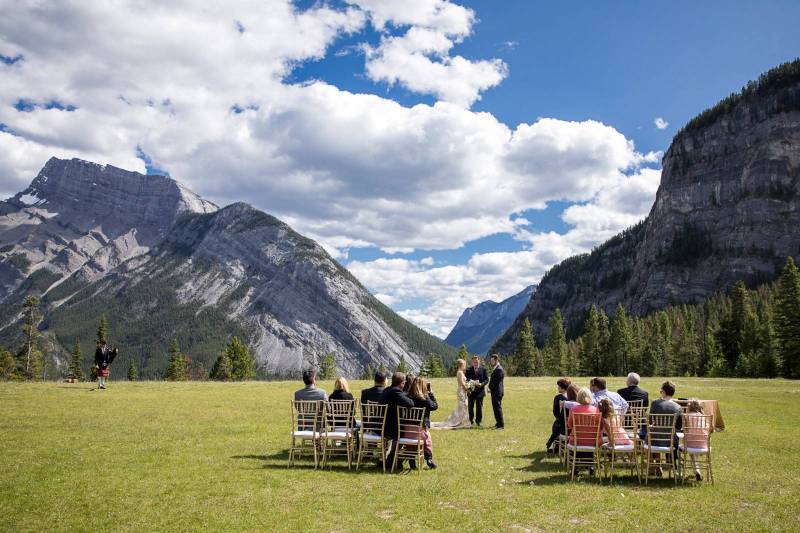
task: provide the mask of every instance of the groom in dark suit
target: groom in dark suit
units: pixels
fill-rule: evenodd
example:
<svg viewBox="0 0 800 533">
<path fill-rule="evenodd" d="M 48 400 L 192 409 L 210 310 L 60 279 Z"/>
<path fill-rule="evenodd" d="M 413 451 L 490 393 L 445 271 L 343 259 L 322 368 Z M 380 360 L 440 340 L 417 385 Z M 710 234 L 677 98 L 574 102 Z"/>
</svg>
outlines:
<svg viewBox="0 0 800 533">
<path fill-rule="evenodd" d="M 468 396 L 468 408 L 470 423 L 480 426 L 482 421 L 482 407 L 485 394 L 485 385 L 489 382 L 485 368 L 482 367 L 480 357 L 472 356 L 472 366 L 466 370 L 466 381 L 478 381 L 479 383 Z"/>
<path fill-rule="evenodd" d="M 504 393 L 504 387 L 503 382 L 505 375 L 504 371 L 500 364 L 499 357 L 496 353 L 490 357 L 490 364 L 493 366 L 488 387 L 490 391 L 494 417 L 496 421 L 495 429 L 501 430 L 504 429 L 504 424 L 502 408 L 502 401 Z"/>
</svg>

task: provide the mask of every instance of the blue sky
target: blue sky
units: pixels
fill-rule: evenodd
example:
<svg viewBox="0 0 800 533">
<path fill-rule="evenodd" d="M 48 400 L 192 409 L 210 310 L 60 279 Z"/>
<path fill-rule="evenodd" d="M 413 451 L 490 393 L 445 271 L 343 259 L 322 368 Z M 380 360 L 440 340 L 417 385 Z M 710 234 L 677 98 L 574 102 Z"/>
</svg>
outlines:
<svg viewBox="0 0 800 533">
<path fill-rule="evenodd" d="M 0 19 L 0 195 L 22 190 L 50 156 L 78 157 L 142 172 L 167 173 L 219 205 L 244 200 L 282 219 L 322 244 L 379 298 L 428 331 L 444 337 L 464 308 L 488 299 L 499 301 L 538 281 L 547 269 L 572 254 L 585 252 L 646 215 L 656 194 L 661 156 L 680 125 L 769 68 L 800 56 L 800 2 L 585 2 L 401 0 L 266 1 L 256 4 L 242 0 L 194 8 L 148 1 L 19 7 Z"/>
</svg>

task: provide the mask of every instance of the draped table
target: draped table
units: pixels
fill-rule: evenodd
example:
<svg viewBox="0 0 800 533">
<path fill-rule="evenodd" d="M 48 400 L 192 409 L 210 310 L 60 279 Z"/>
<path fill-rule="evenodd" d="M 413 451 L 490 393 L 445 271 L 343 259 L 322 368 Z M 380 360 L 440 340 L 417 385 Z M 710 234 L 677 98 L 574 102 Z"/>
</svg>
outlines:
<svg viewBox="0 0 800 533">
<path fill-rule="evenodd" d="M 703 408 L 704 414 L 709 415 L 709 414 L 714 416 L 714 427 L 715 431 L 723 431 L 725 428 L 724 420 L 719 407 L 719 402 L 716 400 L 697 400 L 702 404 Z M 688 406 L 689 399 L 677 399 L 676 402 L 683 407 Z"/>
</svg>

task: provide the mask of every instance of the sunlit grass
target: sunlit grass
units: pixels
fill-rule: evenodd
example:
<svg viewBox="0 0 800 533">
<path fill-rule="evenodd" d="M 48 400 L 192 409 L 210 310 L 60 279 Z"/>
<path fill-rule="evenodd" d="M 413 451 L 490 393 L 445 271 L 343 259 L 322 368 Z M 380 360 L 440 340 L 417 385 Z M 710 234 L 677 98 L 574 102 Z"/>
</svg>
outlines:
<svg viewBox="0 0 800 533">
<path fill-rule="evenodd" d="M 677 379 L 678 395 L 719 399 L 728 430 L 713 435 L 716 483 L 677 487 L 665 479 L 640 488 L 635 480 L 622 478 L 612 486 L 584 477 L 572 483 L 561 473 L 556 460 L 544 457 L 543 446 L 550 430 L 553 378 L 509 378 L 505 403 L 507 429 L 503 433 L 489 429 L 433 432 L 435 455 L 439 470 L 386 475 L 371 467 L 356 474 L 338 461 L 331 471 L 312 470 L 308 461 L 293 469 L 286 469 L 290 398 L 298 383 L 113 383 L 107 391 L 90 391 L 91 384 L 0 384 L 0 529 L 10 531 L 35 530 L 249 530 L 387 531 L 457 530 L 635 530 L 715 531 L 722 530 L 799 530 L 800 427 L 798 413 L 800 383 L 780 380 Z M 435 380 L 433 386 L 442 407 L 432 419 L 442 420 L 454 406 L 455 394 L 451 380 Z M 643 387 L 655 394 L 659 379 L 646 380 Z M 493 423 L 487 397 L 485 425 Z M 620 379 L 613 379 L 610 389 L 623 385 Z M 355 382 L 353 389 L 360 390 L 366 382 Z"/>
</svg>

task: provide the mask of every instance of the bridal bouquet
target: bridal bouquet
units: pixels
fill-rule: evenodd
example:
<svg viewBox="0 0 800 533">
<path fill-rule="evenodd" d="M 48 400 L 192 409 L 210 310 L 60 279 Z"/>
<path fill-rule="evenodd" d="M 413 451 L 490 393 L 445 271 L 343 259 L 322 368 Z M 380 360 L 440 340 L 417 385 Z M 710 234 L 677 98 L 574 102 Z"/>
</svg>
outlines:
<svg viewBox="0 0 800 533">
<path fill-rule="evenodd" d="M 477 387 L 480 383 L 478 380 L 470 380 L 466 382 L 466 386 L 468 393 L 472 393 Z"/>
</svg>

